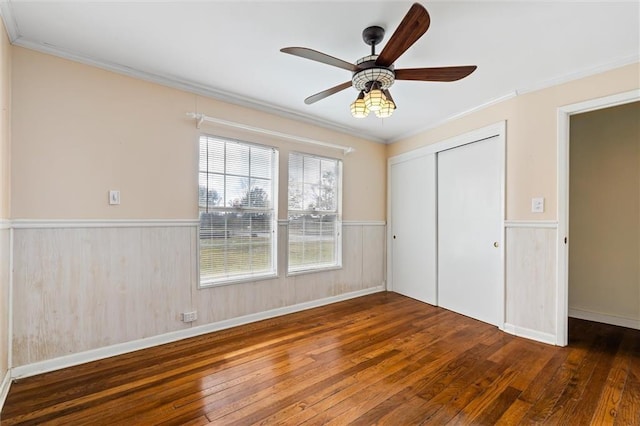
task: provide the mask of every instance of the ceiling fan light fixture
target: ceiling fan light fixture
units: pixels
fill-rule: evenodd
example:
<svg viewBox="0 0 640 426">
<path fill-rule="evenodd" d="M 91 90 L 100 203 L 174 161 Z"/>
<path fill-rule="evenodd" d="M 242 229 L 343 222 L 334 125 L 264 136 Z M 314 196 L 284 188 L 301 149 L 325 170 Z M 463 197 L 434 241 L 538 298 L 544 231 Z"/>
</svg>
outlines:
<svg viewBox="0 0 640 426">
<path fill-rule="evenodd" d="M 361 91 L 358 97 L 350 106 L 351 113 L 354 118 L 366 118 L 369 114 L 370 110 L 367 107 L 364 100 L 364 93 L 365 92 Z"/>
<path fill-rule="evenodd" d="M 465 78 L 478 68 L 474 65 L 396 69 L 394 63 L 402 55 L 427 31 L 430 25 L 430 17 L 426 9 L 420 3 L 414 3 L 404 17 L 380 53 L 376 54 L 375 47 L 383 38 L 385 31 L 381 26 L 369 26 L 362 32 L 363 41 L 371 47 L 371 54 L 363 57 L 352 63 L 309 48 L 299 47 L 282 47 L 281 52 L 344 69 L 352 73 L 353 79 L 310 96 L 303 101 L 308 105 L 353 86 L 359 93 L 359 97 L 349 107 L 354 118 L 365 118 L 372 110 L 378 118 L 386 118 L 392 115 L 396 107 L 389 90 L 396 80 L 451 82 Z"/>
<path fill-rule="evenodd" d="M 378 88 L 374 88 L 367 93 L 364 97 L 364 102 L 367 108 L 371 111 L 376 112 L 383 108 L 387 101 L 387 99 L 383 91 Z"/>
<path fill-rule="evenodd" d="M 394 103 L 391 99 L 387 99 L 387 100 L 384 105 L 380 110 L 376 111 L 375 112 L 376 117 L 381 118 L 387 118 L 391 117 L 396 108 L 395 104 Z"/>
</svg>

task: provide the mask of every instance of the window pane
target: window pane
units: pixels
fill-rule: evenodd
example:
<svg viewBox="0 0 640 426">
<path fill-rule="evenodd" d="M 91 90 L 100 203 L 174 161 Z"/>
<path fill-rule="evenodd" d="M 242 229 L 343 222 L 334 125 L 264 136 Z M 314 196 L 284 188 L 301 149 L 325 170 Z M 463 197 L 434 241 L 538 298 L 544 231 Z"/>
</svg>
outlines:
<svg viewBox="0 0 640 426">
<path fill-rule="evenodd" d="M 205 284 L 275 274 L 275 253 L 276 235 L 274 231 L 274 222 L 277 215 L 272 198 L 275 182 L 277 162 L 277 151 L 271 148 L 257 146 L 203 136 L 200 141 L 199 177 L 198 200 L 200 215 L 200 271 L 201 283 Z M 244 211 L 237 209 L 251 207 L 252 211 Z"/>
<path fill-rule="evenodd" d="M 225 179 L 226 190 L 225 201 L 224 205 L 227 207 L 248 207 L 248 201 L 249 183 L 248 178 L 244 177 L 232 176 L 227 175 Z"/>
<path fill-rule="evenodd" d="M 311 184 L 315 184 L 319 183 L 320 167 L 320 159 L 313 157 L 305 156 L 303 162 L 303 174 L 305 182 Z"/>
<path fill-rule="evenodd" d="M 320 266 L 324 267 L 336 265 L 337 255 L 336 245 L 337 223 L 334 215 L 324 215 L 315 217 L 311 215 L 298 215 L 289 218 L 289 266 L 290 270 L 302 270 L 309 266 Z"/>
<path fill-rule="evenodd" d="M 272 258 L 273 216 L 269 213 L 245 213 L 241 214 L 217 212 L 213 213 L 200 213 L 200 262 L 201 280 L 213 280 L 250 274 L 265 273 L 272 271 Z"/>
<path fill-rule="evenodd" d="M 236 143 L 228 142 L 226 145 L 226 173 L 231 174 L 249 176 L 249 147 L 247 146 Z"/>
<path fill-rule="evenodd" d="M 224 191 L 224 181 L 222 175 L 199 173 L 199 207 L 206 210 L 213 207 L 219 206 L 222 204 Z"/>
<path fill-rule="evenodd" d="M 249 195 L 249 207 L 256 208 L 270 208 L 272 201 L 271 192 L 270 181 L 262 179 L 251 179 L 251 189 Z"/>
<path fill-rule="evenodd" d="M 303 210 L 303 187 L 302 183 L 296 183 L 290 180 L 289 184 L 288 193 L 289 193 L 288 208 L 294 210 Z"/>
<path fill-rule="evenodd" d="M 271 149 L 257 148 L 251 148 L 251 177 L 270 179 L 272 178 L 271 158 L 273 154 Z"/>
<path fill-rule="evenodd" d="M 327 159 L 301 154 L 290 154 L 289 161 L 288 202 L 289 212 L 289 238 L 288 245 L 289 251 L 288 270 L 293 272 L 341 266 L 340 251 L 341 242 L 339 213 L 339 176 L 340 164 L 339 160 Z"/>
</svg>

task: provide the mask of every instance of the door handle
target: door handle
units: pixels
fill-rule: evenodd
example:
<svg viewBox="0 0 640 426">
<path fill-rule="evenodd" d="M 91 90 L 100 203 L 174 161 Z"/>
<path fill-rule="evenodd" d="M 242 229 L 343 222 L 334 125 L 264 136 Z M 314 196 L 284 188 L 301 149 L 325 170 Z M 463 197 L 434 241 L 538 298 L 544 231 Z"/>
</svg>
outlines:
<svg viewBox="0 0 640 426">
<path fill-rule="evenodd" d="M 493 246 L 496 248 L 500 247 L 499 246 L 499 244 L 497 241 L 493 243 Z"/>
</svg>

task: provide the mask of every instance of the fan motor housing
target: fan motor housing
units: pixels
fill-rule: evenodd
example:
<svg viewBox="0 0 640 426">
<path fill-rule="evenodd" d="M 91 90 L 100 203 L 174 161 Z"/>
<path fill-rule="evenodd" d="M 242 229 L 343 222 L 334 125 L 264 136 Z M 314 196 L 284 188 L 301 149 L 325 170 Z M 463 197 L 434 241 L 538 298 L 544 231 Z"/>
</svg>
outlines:
<svg viewBox="0 0 640 426">
<path fill-rule="evenodd" d="M 382 67 L 375 64 L 378 55 L 370 55 L 359 59 L 355 64 L 362 69 L 353 73 L 352 84 L 355 89 L 359 91 L 367 91 L 370 87 L 372 82 L 378 82 L 382 90 L 387 89 L 392 86 L 395 80 L 395 74 L 393 70 L 393 66 L 387 67 Z"/>
</svg>

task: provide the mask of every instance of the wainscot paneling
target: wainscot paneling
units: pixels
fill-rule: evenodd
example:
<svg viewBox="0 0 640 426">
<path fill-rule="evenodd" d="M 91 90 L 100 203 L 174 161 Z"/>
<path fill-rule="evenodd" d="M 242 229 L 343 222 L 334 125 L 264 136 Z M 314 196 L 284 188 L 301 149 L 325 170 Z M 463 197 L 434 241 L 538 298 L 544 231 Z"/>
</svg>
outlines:
<svg viewBox="0 0 640 426">
<path fill-rule="evenodd" d="M 513 222 L 507 224 L 506 231 L 506 318 L 505 331 L 518 335 L 552 344 L 555 343 L 556 321 L 556 258 L 557 230 L 555 224 L 544 222 Z"/>
<path fill-rule="evenodd" d="M 313 301 L 372 288 L 378 288 L 384 284 L 384 243 L 385 227 L 383 223 L 347 223 L 343 224 L 343 268 L 319 272 L 287 275 L 286 256 L 280 255 L 278 268 L 279 276 L 274 279 L 198 289 L 194 288 L 194 307 L 198 312 L 198 319 L 193 325 L 202 325 Z M 280 254 L 287 253 L 287 226 L 282 221 L 279 226 L 278 243 Z"/>
<path fill-rule="evenodd" d="M 179 330 L 190 326 L 180 321 L 180 313 L 191 307 L 191 289 L 195 284 L 191 259 L 196 227 L 101 227 L 97 228 L 60 228 L 14 229 L 13 317 L 13 367 Z"/>
<path fill-rule="evenodd" d="M 287 224 L 282 220 L 278 227 L 279 276 L 272 279 L 199 289 L 197 281 L 197 226 L 184 223 L 160 223 L 153 225 L 127 223 L 122 226 L 112 223 L 53 224 L 39 223 L 32 227 L 23 222 L 14 230 L 14 304 L 13 355 L 14 377 L 21 377 L 96 359 L 239 324 L 381 290 L 385 281 L 385 222 L 348 222 L 343 225 L 343 267 L 336 270 L 287 276 L 286 268 Z M 180 319 L 181 312 L 196 310 L 199 319 L 186 325 Z"/>
<path fill-rule="evenodd" d="M 10 247 L 11 231 L 3 220 L 0 224 L 0 407 L 2 407 L 10 386 L 10 376 L 9 372 L 10 354 L 10 349 L 9 345 L 10 339 L 9 331 L 11 326 L 10 321 L 10 264 L 11 260 Z"/>
</svg>

